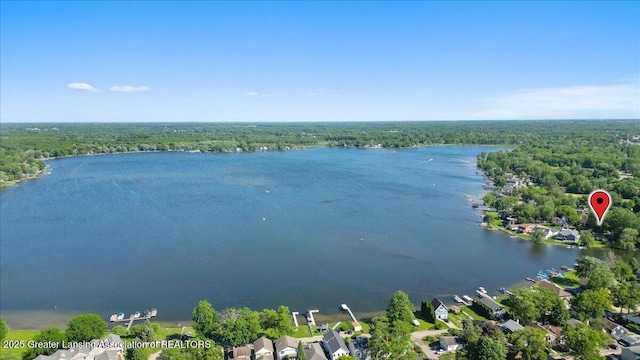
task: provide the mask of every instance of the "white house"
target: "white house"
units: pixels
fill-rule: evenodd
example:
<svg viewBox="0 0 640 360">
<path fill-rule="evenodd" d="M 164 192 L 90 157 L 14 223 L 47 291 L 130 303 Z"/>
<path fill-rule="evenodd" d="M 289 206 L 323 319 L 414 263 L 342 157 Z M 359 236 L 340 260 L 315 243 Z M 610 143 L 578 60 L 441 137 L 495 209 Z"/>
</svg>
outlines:
<svg viewBox="0 0 640 360">
<path fill-rule="evenodd" d="M 347 356 L 350 354 L 348 349 L 346 345 L 343 340 L 335 330 L 331 330 L 324 334 L 323 339 L 323 345 L 329 355 L 330 360 L 335 360 L 342 356 Z"/>
<path fill-rule="evenodd" d="M 456 351 L 462 349 L 464 345 L 462 338 L 457 336 L 442 336 L 439 341 L 441 349 L 447 351 Z"/>
<path fill-rule="evenodd" d="M 263 336 L 253 342 L 255 360 L 274 360 L 274 351 L 273 342 L 269 339 Z"/>
<path fill-rule="evenodd" d="M 434 298 L 431 303 L 434 309 L 435 315 L 436 318 L 440 320 L 448 320 L 448 309 L 439 299 L 435 298 Z"/>
<path fill-rule="evenodd" d="M 284 359 L 287 355 L 289 359 L 297 358 L 297 351 L 298 341 L 290 336 L 284 336 L 276 340 L 275 345 L 278 359 L 280 360 Z"/>
</svg>

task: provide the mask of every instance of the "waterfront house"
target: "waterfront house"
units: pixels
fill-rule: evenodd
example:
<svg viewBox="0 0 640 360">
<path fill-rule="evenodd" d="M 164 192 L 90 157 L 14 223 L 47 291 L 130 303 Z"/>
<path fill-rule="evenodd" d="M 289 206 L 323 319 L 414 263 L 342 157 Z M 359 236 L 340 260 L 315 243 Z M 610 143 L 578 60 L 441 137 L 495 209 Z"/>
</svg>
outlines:
<svg viewBox="0 0 640 360">
<path fill-rule="evenodd" d="M 547 288 L 552 290 L 556 295 L 562 299 L 565 304 L 565 306 L 569 307 L 570 306 L 570 302 L 572 295 L 568 292 L 558 285 L 547 280 L 547 279 L 543 279 L 537 283 L 538 286 L 542 288 Z"/>
<path fill-rule="evenodd" d="M 284 359 L 287 355 L 289 359 L 297 358 L 297 351 L 298 341 L 290 336 L 284 336 L 276 340 L 275 345 L 277 353 L 278 359 L 280 360 Z"/>
<path fill-rule="evenodd" d="M 254 354 L 255 360 L 274 360 L 274 349 L 273 342 L 269 339 L 263 336 L 253 342 Z"/>
<path fill-rule="evenodd" d="M 323 339 L 323 345 L 329 355 L 329 359 L 333 360 L 337 359 L 342 356 L 349 356 L 349 351 L 346 345 L 343 340 L 335 330 L 331 330 L 324 334 Z"/>
<path fill-rule="evenodd" d="M 455 336 L 442 336 L 439 341 L 440 348 L 445 351 L 456 351 L 461 349 L 464 347 L 464 343 L 461 337 Z"/>
<path fill-rule="evenodd" d="M 304 345 L 303 350 L 306 356 L 307 360 L 328 360 L 324 352 L 324 351 L 319 343 L 314 343 L 310 344 Z"/>
<path fill-rule="evenodd" d="M 563 229 L 556 234 L 554 238 L 557 240 L 564 241 L 568 241 L 577 242 L 580 236 L 578 231 L 574 229 Z"/>
<path fill-rule="evenodd" d="M 232 348 L 228 355 L 228 359 L 231 360 L 252 360 L 252 350 L 250 346 L 248 345 L 242 345 L 244 346 L 234 347 Z"/>
<path fill-rule="evenodd" d="M 436 298 L 434 298 L 431 303 L 434 309 L 434 311 L 436 319 L 443 320 L 448 320 L 448 309 L 444 304 L 443 302 Z"/>
<path fill-rule="evenodd" d="M 509 334 L 511 334 L 523 329 L 524 327 L 517 322 L 513 320 L 510 319 L 501 325 L 501 329 L 504 333 Z"/>
<path fill-rule="evenodd" d="M 558 232 L 555 230 L 545 226 L 537 225 L 533 231 L 538 230 L 542 231 L 543 237 L 544 239 L 548 239 L 556 235 Z"/>
<path fill-rule="evenodd" d="M 505 313 L 505 307 L 500 304 L 491 298 L 486 296 L 482 296 L 484 297 L 473 301 L 479 304 L 486 309 L 490 316 L 497 318 L 501 318 Z"/>
</svg>

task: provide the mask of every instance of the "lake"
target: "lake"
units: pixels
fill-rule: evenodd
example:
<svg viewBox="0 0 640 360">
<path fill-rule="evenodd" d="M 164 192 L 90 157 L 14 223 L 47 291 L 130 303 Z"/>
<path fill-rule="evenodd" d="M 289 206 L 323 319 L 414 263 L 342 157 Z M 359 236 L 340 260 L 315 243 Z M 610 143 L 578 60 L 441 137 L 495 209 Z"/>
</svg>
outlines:
<svg viewBox="0 0 640 360">
<path fill-rule="evenodd" d="M 0 309 L 3 315 L 49 312 L 97 312 L 106 318 L 112 313 L 158 308 L 160 321 L 187 320 L 198 301 L 206 298 L 217 309 L 246 306 L 258 310 L 285 304 L 295 311 L 319 309 L 321 314 L 338 314 L 340 303 L 347 303 L 358 315 L 382 310 L 395 290 L 406 290 L 414 303 L 436 296 L 448 299 L 454 294 L 473 294 L 478 285 L 493 291 L 534 276 L 538 270 L 573 264 L 580 251 L 511 239 L 506 234 L 479 228 L 482 213 L 470 207 L 464 195 L 482 195 L 483 177 L 476 172 L 476 154 L 498 149 L 486 147 L 435 146 L 405 150 L 317 148 L 302 151 L 214 154 L 166 152 L 79 157 L 47 161 L 53 173 L 0 192 Z"/>
</svg>

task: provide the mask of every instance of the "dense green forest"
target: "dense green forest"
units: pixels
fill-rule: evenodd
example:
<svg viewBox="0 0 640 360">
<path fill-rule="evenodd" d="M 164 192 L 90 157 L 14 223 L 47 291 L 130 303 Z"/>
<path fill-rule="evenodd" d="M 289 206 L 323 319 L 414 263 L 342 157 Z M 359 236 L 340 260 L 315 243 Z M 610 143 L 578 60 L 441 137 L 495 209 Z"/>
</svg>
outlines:
<svg viewBox="0 0 640 360">
<path fill-rule="evenodd" d="M 640 172 L 640 147 L 623 145 L 627 137 L 640 134 L 640 121 L 484 121 L 480 122 L 394 122 L 372 123 L 260 123 L 256 124 L 238 123 L 178 123 L 124 124 L 120 123 L 0 124 L 0 182 L 10 182 L 34 175 L 44 167 L 42 159 L 78 155 L 146 151 L 183 151 L 224 152 L 299 149 L 312 146 L 338 146 L 400 148 L 438 144 L 501 145 L 518 150 L 533 160 L 541 161 L 555 167 L 577 165 L 594 170 L 587 175 L 613 174 L 617 170 L 627 170 L 634 174 Z"/>
</svg>

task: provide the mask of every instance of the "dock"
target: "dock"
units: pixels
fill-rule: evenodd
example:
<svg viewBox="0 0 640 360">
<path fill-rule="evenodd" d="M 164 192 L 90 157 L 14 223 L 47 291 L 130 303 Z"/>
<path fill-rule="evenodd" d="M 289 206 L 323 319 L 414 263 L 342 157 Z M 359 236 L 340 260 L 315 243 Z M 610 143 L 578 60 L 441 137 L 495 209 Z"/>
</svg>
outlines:
<svg viewBox="0 0 640 360">
<path fill-rule="evenodd" d="M 297 318 L 297 315 L 299 315 L 299 312 L 294 312 L 290 313 L 292 314 L 293 321 L 296 328 L 300 327 L 299 326 Z"/>
<path fill-rule="evenodd" d="M 349 307 L 345 304 L 341 304 L 341 309 L 344 311 L 348 312 L 352 320 L 352 324 L 354 328 L 354 331 L 361 331 L 362 329 L 361 325 L 360 325 L 355 316 Z"/>
<path fill-rule="evenodd" d="M 131 314 L 129 318 L 124 318 L 124 313 L 120 312 L 121 313 L 116 313 L 111 315 L 109 321 L 112 322 L 128 322 L 127 329 L 130 330 L 132 325 L 134 321 L 143 320 L 148 320 L 157 316 L 157 309 L 153 308 L 151 311 L 147 310 L 142 314 L 138 312 Z"/>
<path fill-rule="evenodd" d="M 316 323 L 314 317 L 313 318 L 313 313 L 317 313 L 320 311 L 316 309 L 314 310 L 309 310 L 307 314 L 307 320 L 310 326 L 316 326 Z"/>
</svg>

